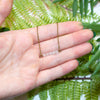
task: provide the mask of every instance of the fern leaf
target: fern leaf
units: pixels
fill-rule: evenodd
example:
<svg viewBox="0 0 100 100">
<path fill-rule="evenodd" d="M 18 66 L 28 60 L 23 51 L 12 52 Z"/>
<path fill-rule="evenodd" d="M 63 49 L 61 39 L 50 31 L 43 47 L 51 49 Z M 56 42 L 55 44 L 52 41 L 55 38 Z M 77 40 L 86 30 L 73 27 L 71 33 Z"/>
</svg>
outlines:
<svg viewBox="0 0 100 100">
<path fill-rule="evenodd" d="M 74 99 L 72 100 L 80 100 L 81 94 L 81 85 L 80 87 L 81 83 L 76 80 L 75 79 L 74 88 Z"/>
<path fill-rule="evenodd" d="M 94 4 L 93 6 L 93 0 L 90 0 L 91 8 L 91 13 L 93 17 L 93 8 Z"/>
<path fill-rule="evenodd" d="M 83 18 L 83 3 L 84 5 L 83 0 L 80 0 L 80 10 L 81 18 Z"/>
<path fill-rule="evenodd" d="M 92 75 L 92 77 L 97 74 L 100 73 L 100 63 L 98 63 L 94 72 Z"/>
<path fill-rule="evenodd" d="M 11 30 L 10 29 L 5 27 L 1 28 L 0 26 L 0 32 L 3 32 Z"/>
<path fill-rule="evenodd" d="M 62 2 L 66 0 L 64 0 L 54 0 L 53 3 Z"/>
<path fill-rule="evenodd" d="M 98 50 L 95 54 L 90 60 L 90 61 L 83 66 L 83 69 L 87 68 L 90 69 L 90 65 L 91 67 L 93 63 L 96 62 L 97 58 L 98 60 L 100 56 L 100 50 L 98 48 Z"/>
<path fill-rule="evenodd" d="M 88 6 L 88 0 L 84 0 L 84 4 L 85 14 L 85 18 L 87 16 Z"/>
<path fill-rule="evenodd" d="M 78 1 L 76 0 L 74 0 L 73 5 L 73 17 L 75 17 L 78 9 Z"/>
<path fill-rule="evenodd" d="M 51 88 L 49 90 L 50 99 L 52 100 L 56 100 L 57 96 L 56 98 L 56 88 L 57 82 L 55 81 L 53 82 L 52 82 L 49 84 Z"/>
<path fill-rule="evenodd" d="M 83 25 L 85 29 L 90 29 L 96 32 L 100 32 L 100 24 L 95 22 L 91 22 L 93 23 L 82 23 L 82 25 Z"/>
<path fill-rule="evenodd" d="M 40 90 L 39 94 L 40 100 L 47 100 L 48 96 L 47 95 L 47 85 L 44 85 L 39 88 Z"/>
</svg>

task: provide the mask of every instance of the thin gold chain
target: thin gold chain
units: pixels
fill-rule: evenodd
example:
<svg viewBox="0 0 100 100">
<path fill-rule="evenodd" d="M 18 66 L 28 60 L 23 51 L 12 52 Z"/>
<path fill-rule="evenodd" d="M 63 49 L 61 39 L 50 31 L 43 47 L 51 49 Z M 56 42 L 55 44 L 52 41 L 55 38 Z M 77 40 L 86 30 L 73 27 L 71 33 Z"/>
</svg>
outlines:
<svg viewBox="0 0 100 100">
<path fill-rule="evenodd" d="M 57 24 L 57 36 L 58 48 L 58 52 L 62 51 L 60 49 L 60 47 L 59 36 L 58 26 L 58 22 Z"/>
<path fill-rule="evenodd" d="M 40 41 L 38 29 L 38 25 L 37 28 L 37 36 L 39 47 L 40 53 L 40 57 L 42 57 L 41 46 L 40 45 Z"/>
</svg>

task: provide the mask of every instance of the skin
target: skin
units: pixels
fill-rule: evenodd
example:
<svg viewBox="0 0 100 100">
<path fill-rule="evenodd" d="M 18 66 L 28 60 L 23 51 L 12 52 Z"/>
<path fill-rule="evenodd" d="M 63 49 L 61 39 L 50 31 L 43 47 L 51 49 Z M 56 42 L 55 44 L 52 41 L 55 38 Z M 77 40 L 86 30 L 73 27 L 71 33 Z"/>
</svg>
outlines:
<svg viewBox="0 0 100 100">
<path fill-rule="evenodd" d="M 44 26 L 40 26 L 39 29 L 39 33 L 41 50 L 43 55 L 45 55 L 44 57 L 40 57 L 40 53 L 39 46 L 37 38 L 37 28 L 33 28 L 22 30 L 18 30 L 0 33 L 0 100 L 7 98 L 11 98 L 17 96 L 18 96 L 31 90 L 37 87 L 46 83 L 62 76 L 72 71 L 77 68 L 78 64 L 78 62 L 76 59 L 84 55 L 89 53 L 92 49 L 92 48 L 91 44 L 86 42 L 89 40 L 93 37 L 93 35 L 92 31 L 88 30 L 87 29 L 83 30 L 83 27 L 80 22 L 63 22 L 65 23 L 60 23 L 58 24 L 59 28 L 59 35 L 60 47 L 61 51 L 56 54 L 51 55 L 47 55 L 48 53 L 53 52 L 58 50 L 57 35 L 57 25 L 55 24 L 51 24 Z M 0 0 L 0 5 L 3 4 L 0 7 L 0 26 L 11 11 L 11 9 L 13 1 L 11 0 Z M 4 9 L 8 6 L 9 4 L 8 9 Z"/>
</svg>

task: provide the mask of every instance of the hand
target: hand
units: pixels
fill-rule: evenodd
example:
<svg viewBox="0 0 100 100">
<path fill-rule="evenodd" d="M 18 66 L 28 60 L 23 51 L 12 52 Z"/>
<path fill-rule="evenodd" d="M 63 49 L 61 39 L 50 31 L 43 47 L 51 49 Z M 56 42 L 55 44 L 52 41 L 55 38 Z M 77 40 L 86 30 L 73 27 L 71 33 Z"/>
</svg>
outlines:
<svg viewBox="0 0 100 100">
<path fill-rule="evenodd" d="M 11 10 L 13 2 L 13 0 L 0 0 L 0 26 L 2 24 L 5 19 L 9 14 Z"/>
<path fill-rule="evenodd" d="M 0 99 L 5 98 L 16 96 L 20 95 L 31 90 L 41 85 L 60 77 L 70 72 L 75 69 L 78 65 L 78 61 L 75 59 L 77 58 L 84 55 L 88 53 L 92 50 L 92 48 L 91 44 L 87 43 L 86 42 L 93 37 L 93 33 L 89 30 L 83 30 L 83 28 L 80 24 L 79 22 L 63 22 L 65 23 L 60 23 L 58 24 L 59 28 L 59 36 L 60 48 L 61 52 L 57 54 L 51 55 L 49 55 L 45 57 L 40 58 L 40 53 L 38 41 L 37 36 L 37 28 L 33 28 L 29 29 L 14 31 L 5 32 L 0 34 Z M 42 26 L 38 27 L 40 43 L 41 50 L 42 54 L 46 54 L 50 52 L 56 51 L 58 50 L 57 35 L 57 25 L 55 24 L 49 24 L 51 25 Z"/>
<path fill-rule="evenodd" d="M 59 38 L 61 52 L 60 53 L 40 58 L 40 56 L 39 58 L 40 52 L 37 37 L 37 28 L 33 28 L 29 29 L 14 31 L 5 32 L 0 34 L 0 83 L 0 98 L 1 98 L 18 95 L 26 92 L 36 87 L 46 83 L 64 75 L 70 72 L 75 69 L 78 65 L 78 63 L 76 59 L 77 58 L 84 55 L 88 53 L 92 50 L 92 46 L 88 43 L 84 43 L 93 37 L 93 33 L 89 30 L 82 30 L 82 27 L 79 22 L 66 22 L 64 23 L 59 23 L 59 35 L 64 35 L 60 37 Z M 57 51 L 58 49 L 56 26 L 56 24 L 50 24 L 52 25 L 40 26 L 39 29 L 40 42 L 41 50 L 42 54 L 46 54 L 50 52 Z"/>
</svg>

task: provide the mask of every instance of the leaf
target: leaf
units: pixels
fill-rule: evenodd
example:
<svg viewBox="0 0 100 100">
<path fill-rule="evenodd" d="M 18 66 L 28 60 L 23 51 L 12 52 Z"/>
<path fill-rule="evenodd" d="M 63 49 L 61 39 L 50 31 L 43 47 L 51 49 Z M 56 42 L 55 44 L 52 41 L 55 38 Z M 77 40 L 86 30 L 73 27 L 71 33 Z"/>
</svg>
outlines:
<svg viewBox="0 0 100 100">
<path fill-rule="evenodd" d="M 93 17 L 93 9 L 94 3 L 93 5 L 93 0 L 90 0 L 91 8 L 91 13 Z"/>
<path fill-rule="evenodd" d="M 93 22 L 91 23 L 84 23 L 83 21 L 82 25 L 84 26 L 84 29 L 91 29 L 91 30 L 96 32 L 100 32 L 100 24 L 98 23 Z"/>
<path fill-rule="evenodd" d="M 91 51 L 92 53 L 93 54 L 97 52 L 99 48 L 99 45 L 97 46 Z M 100 38 L 99 38 L 95 41 L 99 42 L 97 40 L 100 39 Z"/>
<path fill-rule="evenodd" d="M 0 26 L 0 32 L 3 32 L 11 30 L 10 29 L 5 27 L 1 28 Z"/>
<path fill-rule="evenodd" d="M 85 14 L 85 18 L 87 16 L 88 6 L 88 0 L 84 0 L 84 4 Z"/>
<path fill-rule="evenodd" d="M 47 85 L 44 85 L 39 88 L 40 90 L 39 94 L 40 100 L 47 100 L 48 97 L 47 92 Z"/>
<path fill-rule="evenodd" d="M 91 59 L 86 65 L 87 67 L 90 67 L 94 62 L 96 62 L 96 60 L 100 58 L 100 51 L 99 48 L 98 49 L 94 56 Z M 100 46 L 99 46 L 100 47 Z"/>
<path fill-rule="evenodd" d="M 76 0 L 74 0 L 73 5 L 73 17 L 75 17 L 78 9 L 78 1 Z"/>
<path fill-rule="evenodd" d="M 53 3 L 62 2 L 66 0 L 64 0 L 54 0 Z"/>
<path fill-rule="evenodd" d="M 80 2 L 80 7 L 81 19 L 83 16 L 83 3 L 84 5 L 83 0 L 78 1 Z"/>
<path fill-rule="evenodd" d="M 92 77 L 97 74 L 100 73 L 100 62 L 99 62 L 93 74 L 92 73 Z M 99 75 L 100 77 L 100 74 Z"/>
</svg>

